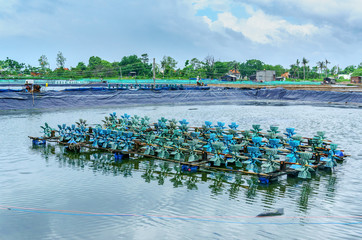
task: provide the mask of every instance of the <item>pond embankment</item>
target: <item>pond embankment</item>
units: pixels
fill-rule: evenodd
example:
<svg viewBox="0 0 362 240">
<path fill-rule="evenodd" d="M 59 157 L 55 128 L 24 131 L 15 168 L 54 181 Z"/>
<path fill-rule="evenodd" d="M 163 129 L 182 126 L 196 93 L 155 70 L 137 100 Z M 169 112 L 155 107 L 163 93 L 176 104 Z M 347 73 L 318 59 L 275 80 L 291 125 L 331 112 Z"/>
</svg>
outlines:
<svg viewBox="0 0 362 240">
<path fill-rule="evenodd" d="M 210 87 L 211 88 L 196 90 L 150 90 L 132 89 L 122 90 L 103 88 L 91 89 L 93 88 L 68 91 L 47 91 L 33 94 L 22 92 L 0 92 L 0 110 L 21 109 L 42 109 L 63 108 L 84 107 L 95 106 L 99 107 L 110 106 L 160 105 L 201 104 L 253 104 L 260 102 L 294 104 L 310 104 L 314 105 L 323 104 L 332 104 L 362 107 L 362 91 L 333 91 L 299 90 L 289 90 L 285 88 L 260 88 L 254 89 L 248 88 Z"/>
</svg>

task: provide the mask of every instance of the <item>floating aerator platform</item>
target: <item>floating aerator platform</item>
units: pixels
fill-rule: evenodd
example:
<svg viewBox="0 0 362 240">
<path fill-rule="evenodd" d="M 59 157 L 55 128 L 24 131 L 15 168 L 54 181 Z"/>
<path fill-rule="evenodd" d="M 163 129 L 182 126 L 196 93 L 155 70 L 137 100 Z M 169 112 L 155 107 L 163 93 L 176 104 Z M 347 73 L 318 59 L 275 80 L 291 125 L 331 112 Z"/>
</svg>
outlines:
<svg viewBox="0 0 362 240">
<path fill-rule="evenodd" d="M 118 117 L 116 113 L 112 113 L 99 124 L 90 126 L 83 119 L 70 126 L 62 124 L 54 128 L 45 123 L 42 127 L 44 135 L 40 137 L 30 137 L 35 145 L 43 145 L 50 141 L 65 145 L 68 151 L 79 151 L 89 149 L 96 149 L 102 151 L 114 153 L 114 161 L 119 163 L 122 159 L 140 156 L 160 159 L 165 161 L 178 162 L 184 171 L 193 172 L 198 171 L 203 168 L 258 176 L 261 183 L 268 183 L 275 180 L 280 176 L 285 175 L 296 176 L 303 179 L 311 178 L 316 169 L 332 169 L 347 157 L 342 150 L 337 150 L 337 145 L 326 139 L 324 132 L 318 132 L 310 138 L 297 135 L 294 128 L 287 128 L 283 134 L 276 126 L 270 126 L 269 130 L 263 132 L 260 125 L 254 125 L 248 130 L 239 130 L 239 126 L 233 121 L 227 128 L 223 122 L 212 123 L 206 120 L 204 125 L 197 127 L 191 127 L 185 119 L 179 121 L 162 117 L 155 123 L 150 123 L 150 117 L 131 116 L 127 114 Z"/>
</svg>

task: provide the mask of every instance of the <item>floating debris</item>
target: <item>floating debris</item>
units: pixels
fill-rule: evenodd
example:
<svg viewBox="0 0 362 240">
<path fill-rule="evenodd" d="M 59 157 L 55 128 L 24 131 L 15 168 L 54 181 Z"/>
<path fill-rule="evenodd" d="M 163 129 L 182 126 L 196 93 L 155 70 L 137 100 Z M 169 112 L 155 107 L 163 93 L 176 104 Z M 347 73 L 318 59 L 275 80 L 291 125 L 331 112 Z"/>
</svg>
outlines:
<svg viewBox="0 0 362 240">
<path fill-rule="evenodd" d="M 274 209 L 276 210 L 261 213 L 256 216 L 258 217 L 265 217 L 280 216 L 284 214 L 284 208 L 280 208 L 278 209 Z"/>
</svg>

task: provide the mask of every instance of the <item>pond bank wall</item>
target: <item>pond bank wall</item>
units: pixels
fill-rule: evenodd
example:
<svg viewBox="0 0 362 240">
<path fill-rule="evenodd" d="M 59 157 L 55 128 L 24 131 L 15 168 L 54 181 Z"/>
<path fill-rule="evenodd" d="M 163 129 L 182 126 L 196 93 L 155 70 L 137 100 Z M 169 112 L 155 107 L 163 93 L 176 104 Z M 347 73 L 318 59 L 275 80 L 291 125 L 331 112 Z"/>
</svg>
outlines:
<svg viewBox="0 0 362 240">
<path fill-rule="evenodd" d="M 265 89 L 241 89 L 219 88 L 211 88 L 208 90 L 162 90 L 158 91 L 146 90 L 105 90 L 97 91 L 93 90 L 79 91 L 48 91 L 34 94 L 22 92 L 0 92 L 0 110 L 23 109 L 42 109 L 61 108 L 84 107 L 118 106 L 137 105 L 178 104 L 217 103 L 238 103 L 258 101 L 277 101 L 295 104 L 332 104 L 332 103 L 345 105 L 362 106 L 362 92 L 341 92 L 323 91 L 301 90 L 287 90 L 283 88 Z"/>
</svg>

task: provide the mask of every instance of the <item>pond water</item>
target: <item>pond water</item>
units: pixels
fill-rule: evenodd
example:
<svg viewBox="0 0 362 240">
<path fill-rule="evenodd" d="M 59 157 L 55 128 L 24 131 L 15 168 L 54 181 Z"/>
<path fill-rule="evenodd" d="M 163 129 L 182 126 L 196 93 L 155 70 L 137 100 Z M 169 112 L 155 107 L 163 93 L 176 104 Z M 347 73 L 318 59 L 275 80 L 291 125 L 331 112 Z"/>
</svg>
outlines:
<svg viewBox="0 0 362 240">
<path fill-rule="evenodd" d="M 186 239 L 311 239 L 315 238 L 342 239 L 358 239 L 362 234 L 361 184 L 362 158 L 362 115 L 360 109 L 310 106 L 230 105 L 180 105 L 174 106 L 153 106 L 124 108 L 93 108 L 62 110 L 0 111 L 1 142 L 0 162 L 0 239 Z M 293 178 L 284 178 L 268 186 L 258 184 L 256 180 L 246 176 L 235 182 L 235 176 L 231 174 L 220 175 L 209 172 L 181 175 L 173 170 L 167 173 L 163 172 L 165 162 L 149 159 L 128 160 L 117 166 L 94 163 L 95 159 L 112 157 L 104 154 L 95 153 L 83 154 L 63 154 L 64 148 L 50 144 L 45 147 L 34 148 L 27 136 L 42 136 L 40 127 L 45 122 L 54 127 L 61 123 L 72 124 L 80 118 L 87 119 L 88 123 L 98 123 L 111 112 L 124 113 L 150 116 L 153 122 L 162 116 L 171 119 L 187 119 L 191 126 L 201 126 L 205 120 L 240 124 L 239 129 L 250 129 L 252 124 L 260 124 L 264 130 L 276 124 L 281 129 L 294 126 L 298 134 L 312 137 L 318 131 L 325 131 L 328 138 L 336 143 L 351 156 L 332 173 L 318 171 L 311 180 L 301 180 Z M 255 218 L 258 213 L 284 207 L 284 215 L 279 217 Z M 172 169 L 171 163 L 167 166 Z"/>
</svg>

